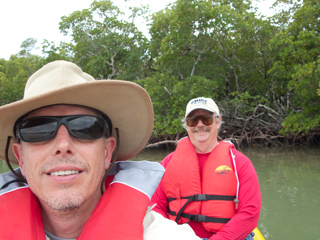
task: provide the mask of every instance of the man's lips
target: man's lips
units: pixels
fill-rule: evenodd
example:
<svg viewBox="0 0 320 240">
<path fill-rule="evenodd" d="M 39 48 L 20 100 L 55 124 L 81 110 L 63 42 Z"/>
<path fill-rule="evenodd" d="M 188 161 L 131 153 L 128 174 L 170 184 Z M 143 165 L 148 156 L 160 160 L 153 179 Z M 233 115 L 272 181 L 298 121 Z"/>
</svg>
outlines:
<svg viewBox="0 0 320 240">
<path fill-rule="evenodd" d="M 60 167 L 55 167 L 46 172 L 46 176 L 48 176 L 54 183 L 63 184 L 70 184 L 76 181 L 81 177 L 84 170 L 81 169 L 73 166 L 58 166 Z"/>
<path fill-rule="evenodd" d="M 208 132 L 208 130 L 203 129 L 201 130 L 197 130 L 193 132 L 196 132 L 200 133 L 203 132 Z"/>
<path fill-rule="evenodd" d="M 81 167 L 72 165 L 60 165 L 58 166 L 52 167 L 46 171 L 46 174 L 50 176 L 57 176 L 55 177 L 64 176 L 62 177 L 76 175 L 83 172 L 84 171 Z"/>
<path fill-rule="evenodd" d="M 65 176 L 74 175 L 79 173 L 82 171 L 72 170 L 62 170 L 58 171 L 54 171 L 47 174 L 49 175 L 56 176 Z"/>
<path fill-rule="evenodd" d="M 210 132 L 210 128 L 206 127 L 197 127 L 193 129 L 192 132 L 197 133 Z"/>
</svg>

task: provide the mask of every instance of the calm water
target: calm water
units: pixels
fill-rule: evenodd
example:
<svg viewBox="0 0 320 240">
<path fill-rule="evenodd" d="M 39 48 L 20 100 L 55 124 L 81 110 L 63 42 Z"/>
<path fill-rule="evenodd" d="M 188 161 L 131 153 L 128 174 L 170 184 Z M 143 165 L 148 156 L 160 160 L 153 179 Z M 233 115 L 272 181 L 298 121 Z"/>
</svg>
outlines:
<svg viewBox="0 0 320 240">
<path fill-rule="evenodd" d="M 320 240 L 320 205 L 320 148 L 251 148 L 240 150 L 251 159 L 256 169 L 259 178 L 262 195 L 262 208 L 258 227 L 266 239 L 275 240 L 299 240 L 303 239 L 314 240 Z M 171 151 L 155 150 L 145 150 L 132 160 L 145 160 L 160 161 Z M 0 161 L 0 173 L 8 170 L 3 161 Z"/>
</svg>

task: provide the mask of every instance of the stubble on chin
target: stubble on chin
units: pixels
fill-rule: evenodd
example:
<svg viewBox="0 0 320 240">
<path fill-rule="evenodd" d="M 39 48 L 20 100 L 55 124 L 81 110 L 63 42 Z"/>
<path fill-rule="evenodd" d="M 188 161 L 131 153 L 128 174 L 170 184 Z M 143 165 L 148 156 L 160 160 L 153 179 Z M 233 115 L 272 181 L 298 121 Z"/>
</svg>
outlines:
<svg viewBox="0 0 320 240">
<path fill-rule="evenodd" d="M 78 193 L 65 193 L 65 195 L 61 196 L 62 195 L 56 196 L 52 195 L 47 196 L 45 203 L 54 213 L 58 214 L 67 215 L 77 212 L 78 209 L 84 204 L 85 200 L 84 196 L 82 194 Z"/>
<path fill-rule="evenodd" d="M 61 192 L 53 192 L 46 195 L 44 201 L 47 206 L 52 210 L 57 213 L 61 212 L 62 213 L 66 213 L 74 211 L 78 209 L 83 205 L 85 200 L 85 196 L 81 193 L 77 192 L 72 192 L 72 189 L 69 189 L 70 186 L 67 184 L 63 184 L 65 185 L 60 185 Z M 77 166 L 85 171 L 89 169 L 88 163 L 81 161 L 71 156 L 69 156 L 64 158 L 60 157 L 55 158 L 54 160 L 44 164 L 40 169 L 40 172 L 43 173 L 47 172 L 50 169 L 58 165 L 69 164 L 75 166 Z"/>
</svg>

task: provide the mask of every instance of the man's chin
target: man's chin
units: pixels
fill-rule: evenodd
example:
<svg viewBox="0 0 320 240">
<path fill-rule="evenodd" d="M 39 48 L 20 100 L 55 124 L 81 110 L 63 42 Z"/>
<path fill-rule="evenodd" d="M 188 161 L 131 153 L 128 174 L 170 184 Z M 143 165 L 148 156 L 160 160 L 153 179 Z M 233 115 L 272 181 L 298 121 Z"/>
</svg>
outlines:
<svg viewBox="0 0 320 240">
<path fill-rule="evenodd" d="M 84 203 L 85 199 L 83 198 L 85 197 L 80 194 L 74 193 L 73 193 L 66 194 L 62 195 L 64 196 L 58 195 L 54 195 L 48 196 L 45 202 L 45 203 L 49 208 L 55 212 L 66 213 L 75 211 L 81 207 Z"/>
<path fill-rule="evenodd" d="M 208 138 L 209 132 L 207 131 L 199 131 L 194 133 L 195 138 L 199 140 L 203 140 Z"/>
</svg>

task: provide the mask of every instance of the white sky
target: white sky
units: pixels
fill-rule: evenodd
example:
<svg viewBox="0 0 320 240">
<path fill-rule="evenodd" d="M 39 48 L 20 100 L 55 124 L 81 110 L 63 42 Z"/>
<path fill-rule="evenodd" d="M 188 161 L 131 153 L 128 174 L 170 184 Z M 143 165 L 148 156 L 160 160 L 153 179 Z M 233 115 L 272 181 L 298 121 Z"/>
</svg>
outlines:
<svg viewBox="0 0 320 240">
<path fill-rule="evenodd" d="M 33 38 L 37 39 L 37 46 L 40 47 L 43 40 L 54 41 L 58 46 L 60 41 L 66 41 L 70 40 L 59 31 L 59 24 L 61 16 L 67 16 L 77 10 L 81 10 L 89 7 L 93 0 L 20 0 L 1 0 L 0 5 L 0 27 L 1 31 L 0 44 L 0 58 L 9 59 L 11 55 L 19 52 L 21 43 L 28 38 Z M 175 2 L 175 0 L 130 0 L 128 3 L 123 0 L 114 0 L 113 2 L 124 12 L 129 5 L 132 5 L 138 6 L 142 4 L 149 4 L 152 13 L 165 8 L 170 3 Z M 268 14 L 269 10 L 269 7 L 273 1 L 265 0 L 267 3 L 260 4 L 259 7 L 264 15 Z M 142 32 L 147 33 L 147 28 L 144 23 L 138 25 L 138 21 L 136 23 Z"/>
</svg>

